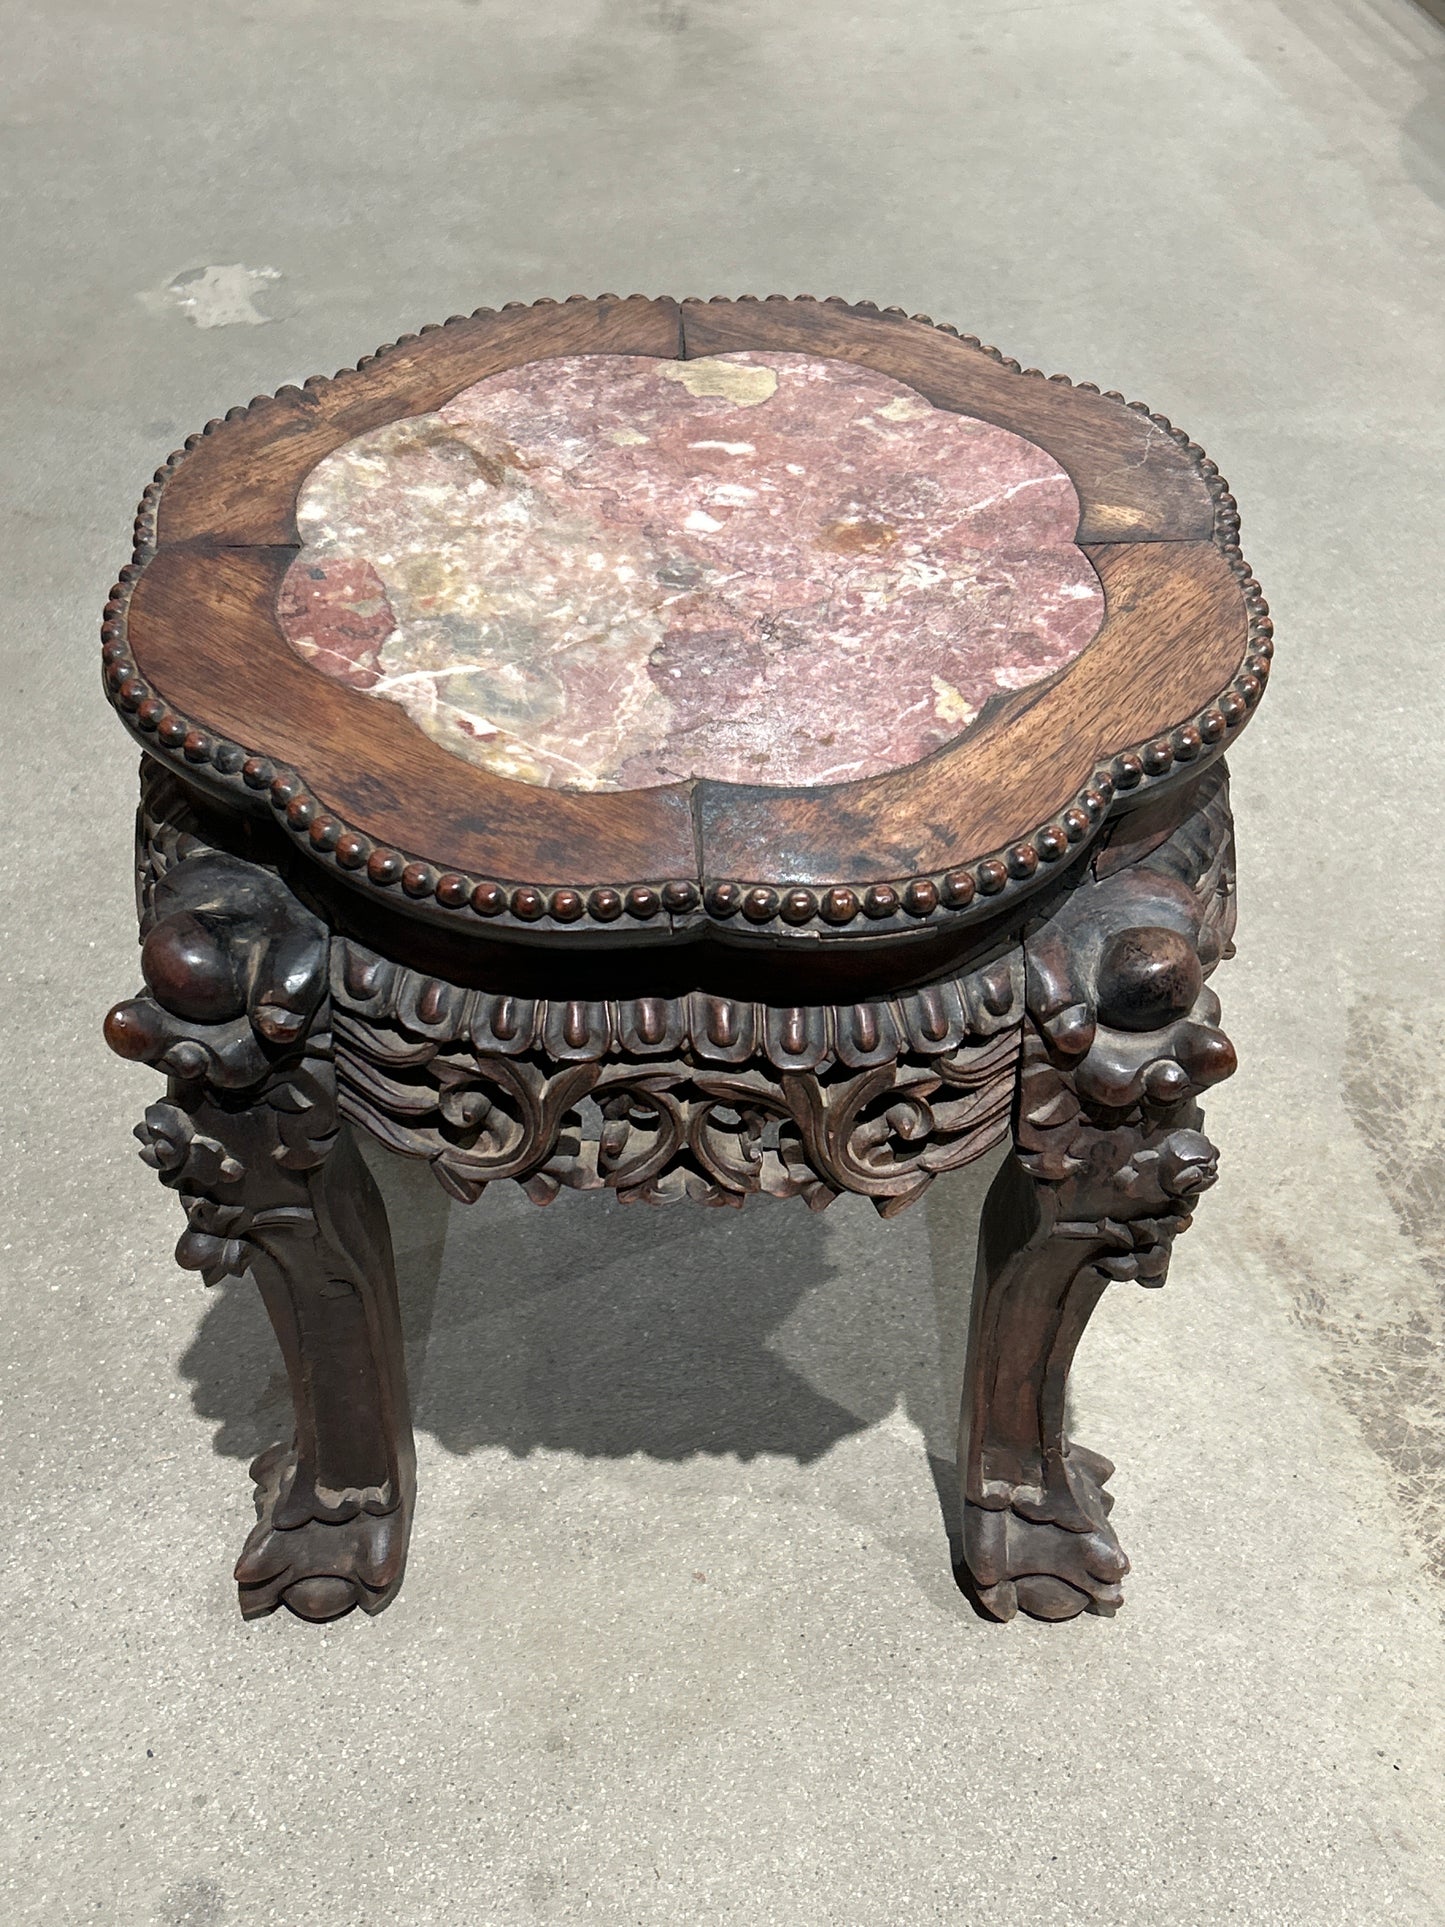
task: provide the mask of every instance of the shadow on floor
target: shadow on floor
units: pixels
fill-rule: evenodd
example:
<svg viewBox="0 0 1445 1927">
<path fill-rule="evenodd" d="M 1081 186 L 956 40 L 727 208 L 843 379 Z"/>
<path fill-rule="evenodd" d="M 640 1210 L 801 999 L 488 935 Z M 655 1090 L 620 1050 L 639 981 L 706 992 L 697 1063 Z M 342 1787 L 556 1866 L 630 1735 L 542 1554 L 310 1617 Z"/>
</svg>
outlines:
<svg viewBox="0 0 1445 1927">
<path fill-rule="evenodd" d="M 620 1206 L 610 1194 L 566 1195 L 541 1212 L 512 1185 L 498 1186 L 473 1208 L 452 1207 L 424 1167 L 367 1151 L 389 1207 L 397 1255 L 416 1427 L 456 1454 L 496 1445 L 522 1457 L 539 1447 L 594 1457 L 782 1454 L 804 1464 L 901 1409 L 921 1431 L 952 1539 L 954 1438 L 978 1211 L 1000 1154 L 936 1184 L 918 1207 L 885 1224 L 863 1199 L 841 1198 L 821 1217 L 799 1204 L 754 1200 L 742 1211 Z M 220 1286 L 181 1365 L 198 1413 L 215 1424 L 214 1450 L 242 1460 L 290 1431 L 289 1396 L 269 1326 L 249 1279 Z"/>
</svg>

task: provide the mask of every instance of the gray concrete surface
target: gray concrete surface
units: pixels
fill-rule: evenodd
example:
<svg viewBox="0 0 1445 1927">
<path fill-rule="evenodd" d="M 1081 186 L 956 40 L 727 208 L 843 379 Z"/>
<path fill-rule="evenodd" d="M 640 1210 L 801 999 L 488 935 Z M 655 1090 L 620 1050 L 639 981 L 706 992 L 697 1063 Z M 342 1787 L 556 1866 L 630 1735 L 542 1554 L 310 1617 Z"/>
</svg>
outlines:
<svg viewBox="0 0 1445 1927">
<path fill-rule="evenodd" d="M 1439 608 L 1442 30 L 1406 0 L 786 0 L 234 0 L 14 0 L 4 8 L 4 793 L 4 1654 L 0 1786 L 5 1921 L 152 1923 L 885 1923 L 1420 1922 L 1444 1919 L 1445 1455 L 1440 944 L 1445 823 Z M 154 1085 L 101 1051 L 99 1015 L 136 980 L 128 872 L 134 758 L 96 692 L 95 624 L 140 485 L 159 457 L 209 414 L 480 301 L 599 290 L 839 292 L 932 311 L 1035 361 L 1145 397 L 1198 434 L 1233 480 L 1282 639 L 1276 685 L 1237 757 L 1242 949 L 1221 984 L 1244 1072 L 1211 1106 L 1225 1171 L 1163 1294 L 1112 1293 L 1081 1356 L 1078 1431 L 1120 1459 L 1118 1519 L 1136 1565 L 1124 1614 L 1060 1627 L 981 1624 L 953 1588 L 930 1460 L 946 1465 L 977 1188 L 964 1182 L 888 1228 L 858 1208 L 653 1216 L 575 1200 L 543 1217 L 506 1195 L 454 1212 L 393 1167 L 420 1424 L 422 1495 L 408 1587 L 379 1622 L 240 1624 L 226 1570 L 251 1515 L 244 1463 L 281 1421 L 276 1361 L 247 1285 L 207 1295 L 169 1263 L 176 1209 L 134 1159 L 128 1129 Z"/>
</svg>

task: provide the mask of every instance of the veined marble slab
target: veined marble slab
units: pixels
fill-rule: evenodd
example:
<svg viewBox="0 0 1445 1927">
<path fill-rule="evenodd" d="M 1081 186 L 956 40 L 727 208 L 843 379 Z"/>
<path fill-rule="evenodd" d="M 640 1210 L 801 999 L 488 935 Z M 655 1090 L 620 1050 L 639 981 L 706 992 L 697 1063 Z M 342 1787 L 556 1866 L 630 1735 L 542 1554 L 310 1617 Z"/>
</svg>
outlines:
<svg viewBox="0 0 1445 1927">
<path fill-rule="evenodd" d="M 297 507 L 303 547 L 283 582 L 278 611 L 287 640 L 320 671 L 404 708 L 416 724 L 452 752 L 516 780 L 582 790 L 626 790 L 695 777 L 801 787 L 848 781 L 916 761 L 966 731 L 991 696 L 1028 687 L 1070 663 L 1097 634 L 1105 609 L 1098 577 L 1074 541 L 1080 506 L 1069 476 L 1047 452 L 1002 428 L 933 406 L 904 384 L 846 361 L 793 354 L 747 353 L 687 361 L 610 354 L 547 359 L 479 381 L 436 412 L 387 424 L 333 451 L 308 476 Z"/>
</svg>

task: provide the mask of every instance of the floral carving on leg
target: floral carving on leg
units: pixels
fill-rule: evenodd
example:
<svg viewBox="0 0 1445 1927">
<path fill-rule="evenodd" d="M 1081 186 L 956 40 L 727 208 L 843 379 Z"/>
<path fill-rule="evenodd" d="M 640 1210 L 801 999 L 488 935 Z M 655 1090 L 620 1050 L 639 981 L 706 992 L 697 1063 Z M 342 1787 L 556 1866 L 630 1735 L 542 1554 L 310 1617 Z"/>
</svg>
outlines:
<svg viewBox="0 0 1445 1927">
<path fill-rule="evenodd" d="M 1223 768 L 1207 773 L 1187 793 L 1123 818 L 1088 868 L 1025 940 L 1027 1011 L 1015 1117 L 1015 1157 L 1000 1173 L 985 1209 L 960 1445 L 965 1559 L 980 1604 L 1001 1619 L 1021 1609 L 1048 1620 L 1116 1610 L 1128 1564 L 1108 1519 L 1110 1462 L 1070 1442 L 1064 1431 L 1065 1390 L 1074 1350 L 1096 1303 L 1111 1282 L 1163 1285 L 1174 1240 L 1189 1225 L 1196 1200 L 1217 1178 L 1217 1152 L 1203 1133 L 1198 1096 L 1235 1070 L 1235 1051 L 1219 1026 L 1220 1006 L 1205 976 L 1230 949 L 1234 913 L 1231 829 Z"/>
<path fill-rule="evenodd" d="M 107 1040 L 119 1054 L 167 1073 L 167 1097 L 149 1106 L 137 1131 L 143 1159 L 179 1197 L 186 1219 L 175 1257 L 212 1284 L 227 1276 L 255 1275 L 285 1357 L 295 1410 L 295 1439 L 262 1455 L 253 1467 L 259 1516 L 236 1568 L 243 1612 L 249 1617 L 284 1604 L 304 1618 L 329 1619 L 358 1605 L 374 1613 L 393 1597 L 402 1576 L 414 1487 L 414 1464 L 389 1237 L 380 1200 L 338 1114 L 327 980 L 329 934 L 276 874 L 143 817 L 143 993 L 114 1007 L 106 1021 Z"/>
</svg>

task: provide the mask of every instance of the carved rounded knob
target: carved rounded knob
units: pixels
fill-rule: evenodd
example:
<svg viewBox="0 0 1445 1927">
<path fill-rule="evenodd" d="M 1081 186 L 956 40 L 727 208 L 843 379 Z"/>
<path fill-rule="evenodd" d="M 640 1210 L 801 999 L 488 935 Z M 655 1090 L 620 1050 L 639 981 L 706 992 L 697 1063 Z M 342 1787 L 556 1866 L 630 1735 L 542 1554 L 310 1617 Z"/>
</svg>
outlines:
<svg viewBox="0 0 1445 1927">
<path fill-rule="evenodd" d="M 1187 1025 L 1177 1044 L 1178 1057 L 1196 1088 L 1204 1089 L 1232 1075 L 1237 1067 L 1237 1056 L 1233 1045 L 1226 1035 L 1213 1024 L 1203 1023 Z"/>
<path fill-rule="evenodd" d="M 1203 986 L 1202 968 L 1192 943 L 1182 933 L 1162 927 L 1146 927 L 1121 931 L 1106 942 L 1097 970 L 1096 1001 L 1099 1020 L 1114 1028 L 1132 1032 L 1158 1031 L 1190 1012 Z"/>
<path fill-rule="evenodd" d="M 158 1046 L 160 1040 L 154 1022 L 147 1022 L 148 1008 L 144 999 L 128 999 L 114 1006 L 107 1015 L 104 1024 L 104 1035 L 109 1048 L 122 1058 L 144 1062 Z"/>
<path fill-rule="evenodd" d="M 1018 1607 L 1033 1617 L 1048 1621 L 1064 1621 L 1075 1617 L 1089 1609 L 1092 1602 L 1089 1594 L 1053 1574 L 1027 1574 L 1018 1579 L 1015 1589 Z"/>
<path fill-rule="evenodd" d="M 1170 1134 L 1159 1149 L 1159 1183 L 1165 1194 L 1180 1199 L 1193 1198 L 1216 1182 L 1218 1174 L 1218 1152 L 1212 1143 L 1197 1130 L 1180 1130 Z"/>
<path fill-rule="evenodd" d="M 246 1004 L 231 954 L 194 915 L 186 913 L 169 916 L 151 930 L 142 948 L 142 974 L 158 1002 L 174 1015 L 201 1023 L 221 1022 L 241 1016 Z"/>
<path fill-rule="evenodd" d="M 358 1591 L 351 1581 L 338 1575 L 313 1575 L 296 1580 L 281 1593 L 281 1600 L 298 1617 L 315 1622 L 323 1622 L 342 1616 L 358 1603 Z"/>
</svg>

